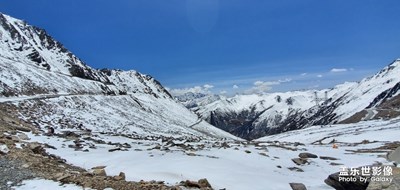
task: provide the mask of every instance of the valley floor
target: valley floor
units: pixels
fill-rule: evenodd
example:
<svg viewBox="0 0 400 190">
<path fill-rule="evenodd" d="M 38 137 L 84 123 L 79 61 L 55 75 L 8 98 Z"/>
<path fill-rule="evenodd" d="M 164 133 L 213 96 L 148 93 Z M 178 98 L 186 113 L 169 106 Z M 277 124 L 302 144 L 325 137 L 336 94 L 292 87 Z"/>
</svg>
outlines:
<svg viewBox="0 0 400 190">
<path fill-rule="evenodd" d="M 304 129 L 266 137 L 251 142 L 241 141 L 220 141 L 203 139 L 183 138 L 140 138 L 124 135 L 92 133 L 66 137 L 37 135 L 30 132 L 23 132 L 30 139 L 20 143 L 37 142 L 48 144 L 52 148 L 46 148 L 47 152 L 61 157 L 70 164 L 81 167 L 90 171 L 95 166 L 105 166 L 106 174 L 114 176 L 124 172 L 128 181 L 152 180 L 164 181 L 169 185 L 177 185 L 178 182 L 193 179 L 207 178 L 215 190 L 225 188 L 230 190 L 253 189 L 289 189 L 290 182 L 304 183 L 308 189 L 332 189 L 323 182 L 331 174 L 339 171 L 341 166 L 355 167 L 373 164 L 377 162 L 389 164 L 384 157 L 388 151 L 393 149 L 400 145 L 398 137 L 400 133 L 400 119 L 395 119 L 386 121 L 371 121 L 354 124 L 323 126 L 315 126 Z M 319 158 L 309 159 L 309 163 L 304 165 L 297 165 L 290 159 L 297 158 L 301 152 L 307 152 L 322 156 L 328 157 L 328 160 Z M 333 143 L 337 145 L 337 149 L 332 148 Z"/>
</svg>

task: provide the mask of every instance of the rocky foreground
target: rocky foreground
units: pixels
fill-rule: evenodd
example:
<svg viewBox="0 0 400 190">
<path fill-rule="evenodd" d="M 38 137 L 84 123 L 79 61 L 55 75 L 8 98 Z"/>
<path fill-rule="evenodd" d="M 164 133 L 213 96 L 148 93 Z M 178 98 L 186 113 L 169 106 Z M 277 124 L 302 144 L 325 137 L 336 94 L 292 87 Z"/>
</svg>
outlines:
<svg viewBox="0 0 400 190">
<path fill-rule="evenodd" d="M 26 142 L 29 138 L 21 132 L 30 132 L 39 134 L 43 132 L 20 120 L 7 114 L 2 110 L 0 113 L 0 176 L 2 176 L 0 180 L 0 189 L 12 189 L 11 187 L 19 185 L 23 180 L 36 178 L 47 179 L 59 182 L 63 184 L 75 184 L 86 188 L 99 189 L 103 189 L 107 188 L 118 189 L 156 190 L 160 189 L 167 190 L 178 190 L 183 188 L 206 189 L 212 189 L 211 186 L 205 178 L 198 181 L 184 181 L 177 185 L 167 185 L 162 181 L 144 181 L 134 182 L 125 180 L 125 174 L 122 172 L 116 176 L 107 175 L 103 166 L 95 167 L 90 171 L 79 167 L 73 166 L 60 157 L 46 152 L 45 148 L 54 148 L 52 145 L 35 142 Z"/>
<path fill-rule="evenodd" d="M 251 141 L 216 140 L 189 136 L 164 136 L 160 135 L 144 136 L 133 133 L 119 133 L 90 131 L 82 127 L 66 128 L 62 130 L 56 129 L 54 133 L 48 134 L 47 128 L 40 128 L 34 125 L 32 118 L 26 120 L 18 117 L 18 110 L 11 104 L 2 104 L 0 111 L 0 173 L 3 177 L 0 181 L 1 189 L 10 189 L 21 184 L 24 180 L 36 178 L 52 180 L 65 184 L 71 184 L 94 189 L 201 189 L 264 189 L 269 186 L 275 189 L 292 189 L 296 190 L 309 189 L 399 189 L 399 170 L 394 164 L 399 163 L 399 143 L 397 136 L 400 130 L 399 121 L 395 120 L 332 126 L 317 126 L 297 131 L 288 132 Z M 360 167 L 368 165 L 390 166 L 392 170 L 391 182 L 367 180 L 363 181 L 339 181 L 339 172 L 341 167 Z"/>
</svg>

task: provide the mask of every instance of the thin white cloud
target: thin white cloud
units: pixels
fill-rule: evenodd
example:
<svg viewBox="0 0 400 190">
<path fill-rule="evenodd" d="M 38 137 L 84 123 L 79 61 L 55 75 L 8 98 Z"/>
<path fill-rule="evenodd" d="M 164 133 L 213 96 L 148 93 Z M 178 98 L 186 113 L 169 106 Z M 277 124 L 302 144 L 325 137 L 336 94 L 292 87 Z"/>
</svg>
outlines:
<svg viewBox="0 0 400 190">
<path fill-rule="evenodd" d="M 288 78 L 287 79 L 275 81 L 256 81 L 253 83 L 254 85 L 253 87 L 249 89 L 244 92 L 246 94 L 260 94 L 265 93 L 271 90 L 272 88 L 272 86 L 280 85 L 280 84 L 289 82 L 293 79 Z"/>
<path fill-rule="evenodd" d="M 176 89 L 166 88 L 173 96 L 177 96 L 185 94 L 190 92 L 193 93 L 210 94 L 212 94 L 211 93 L 210 89 L 214 88 L 214 86 L 209 84 L 206 84 L 202 86 L 195 86 L 190 88 L 186 88 Z"/>
<path fill-rule="evenodd" d="M 209 84 L 205 84 L 203 87 L 206 89 L 210 89 L 214 88 L 214 86 Z"/>
<path fill-rule="evenodd" d="M 345 68 L 333 68 L 333 70 L 332 68 L 330 72 L 334 73 L 341 72 L 345 72 L 349 70 Z"/>
<path fill-rule="evenodd" d="M 322 78 L 324 76 L 320 74 L 316 76 L 319 78 Z"/>
<path fill-rule="evenodd" d="M 239 86 L 235 84 L 235 85 L 232 86 L 233 89 L 238 89 L 239 87 Z"/>
<path fill-rule="evenodd" d="M 299 75 L 303 76 L 306 76 L 308 74 L 306 73 L 303 73 Z"/>
<path fill-rule="evenodd" d="M 221 93 L 219 94 L 225 95 L 223 94 L 227 94 L 227 91 L 223 90 L 219 92 Z"/>
</svg>

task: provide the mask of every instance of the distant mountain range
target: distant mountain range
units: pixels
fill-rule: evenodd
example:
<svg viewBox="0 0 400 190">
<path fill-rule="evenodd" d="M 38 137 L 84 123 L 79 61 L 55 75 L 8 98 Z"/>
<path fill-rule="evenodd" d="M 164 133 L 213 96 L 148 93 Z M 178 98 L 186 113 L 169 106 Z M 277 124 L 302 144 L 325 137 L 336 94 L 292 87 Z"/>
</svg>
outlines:
<svg viewBox="0 0 400 190">
<path fill-rule="evenodd" d="M 239 95 L 229 98 L 221 98 L 208 104 L 201 103 L 203 99 L 207 99 L 207 97 L 197 98 L 200 103 L 192 102 L 189 107 L 209 123 L 242 138 L 249 139 L 253 139 L 268 135 L 280 133 L 291 130 L 295 130 L 314 125 L 326 125 L 338 123 L 354 123 L 362 120 L 381 119 L 387 119 L 400 116 L 400 60 L 396 60 L 374 75 L 364 79 L 359 82 L 349 82 L 335 86 L 334 88 L 321 90 L 294 91 L 279 93 L 273 93 L 261 95 Z"/>
</svg>

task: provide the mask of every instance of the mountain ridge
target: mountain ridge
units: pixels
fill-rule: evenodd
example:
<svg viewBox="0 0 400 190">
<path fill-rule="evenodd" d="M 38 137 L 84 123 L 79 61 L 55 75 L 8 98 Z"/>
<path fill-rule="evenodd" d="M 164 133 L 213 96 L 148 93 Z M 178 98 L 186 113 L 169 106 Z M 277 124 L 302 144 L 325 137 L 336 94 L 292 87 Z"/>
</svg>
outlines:
<svg viewBox="0 0 400 190">
<path fill-rule="evenodd" d="M 47 127 L 52 126 L 58 132 L 72 129 L 87 130 L 102 132 L 112 132 L 133 134 L 137 136 L 163 136 L 209 138 L 220 138 L 239 139 L 214 127 L 203 121 L 196 115 L 174 100 L 166 89 L 159 82 L 149 75 L 145 75 L 133 70 L 128 71 L 104 69 L 100 70 L 91 68 L 49 35 L 42 29 L 30 25 L 25 22 L 0 13 L 0 93 L 0 102 L 5 102 L 14 106 L 21 119 L 43 130 Z"/>
<path fill-rule="evenodd" d="M 352 123 L 370 119 L 389 118 L 400 116 L 400 112 L 397 108 L 400 91 L 400 80 L 398 77 L 400 74 L 400 59 L 397 59 L 372 76 L 365 78 L 358 82 L 348 82 L 341 84 L 329 89 L 317 90 L 295 91 L 270 93 L 262 95 L 237 95 L 233 97 L 215 101 L 207 105 L 199 106 L 191 109 L 195 111 L 204 119 L 211 124 L 242 138 L 250 140 L 265 136 L 303 128 L 314 125 L 328 125 L 338 123 Z M 386 102 L 385 112 L 379 107 Z M 372 109 L 377 112 L 373 114 L 367 109 Z"/>
</svg>

